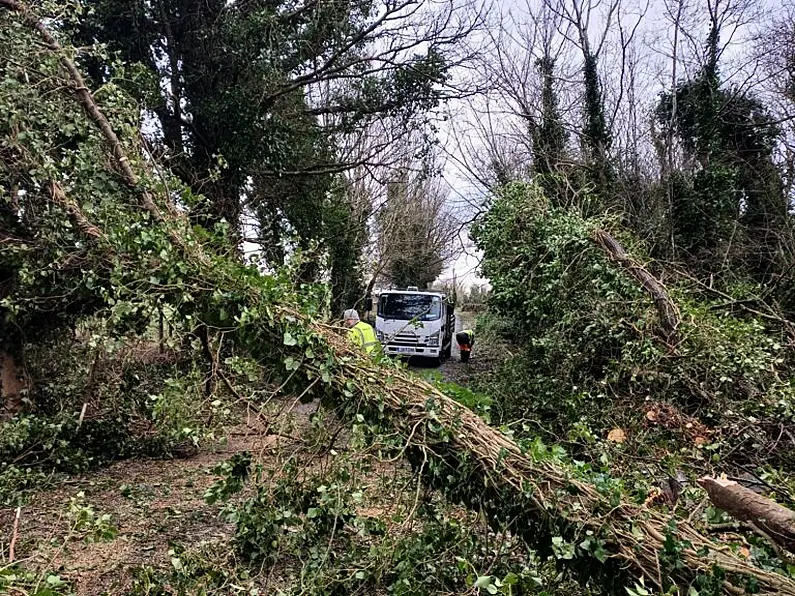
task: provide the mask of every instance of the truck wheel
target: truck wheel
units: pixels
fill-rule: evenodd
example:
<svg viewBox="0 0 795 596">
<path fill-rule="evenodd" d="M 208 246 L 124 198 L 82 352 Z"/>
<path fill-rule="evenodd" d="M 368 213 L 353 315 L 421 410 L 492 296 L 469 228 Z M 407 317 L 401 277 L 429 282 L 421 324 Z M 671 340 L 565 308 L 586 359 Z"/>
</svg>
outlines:
<svg viewBox="0 0 795 596">
<path fill-rule="evenodd" d="M 443 360 L 447 360 L 451 358 L 451 353 L 452 343 L 447 345 L 447 347 L 443 349 L 441 357 Z"/>
</svg>

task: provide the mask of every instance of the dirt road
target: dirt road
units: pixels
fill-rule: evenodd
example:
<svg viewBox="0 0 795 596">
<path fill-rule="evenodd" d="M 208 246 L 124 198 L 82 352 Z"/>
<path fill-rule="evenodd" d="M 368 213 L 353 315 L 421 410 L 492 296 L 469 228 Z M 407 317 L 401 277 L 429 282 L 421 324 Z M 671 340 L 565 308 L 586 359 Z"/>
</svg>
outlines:
<svg viewBox="0 0 795 596">
<path fill-rule="evenodd" d="M 409 362 L 409 368 L 419 372 L 436 369 L 441 375 L 444 380 L 460 383 L 465 383 L 478 371 L 477 352 L 473 350 L 472 359 L 466 364 L 461 362 L 458 347 L 453 336 L 453 344 L 450 358 L 439 365 L 428 359 L 412 358 Z M 456 312 L 455 317 L 455 325 L 454 334 L 464 329 L 475 329 L 475 314 L 467 312 Z"/>
</svg>

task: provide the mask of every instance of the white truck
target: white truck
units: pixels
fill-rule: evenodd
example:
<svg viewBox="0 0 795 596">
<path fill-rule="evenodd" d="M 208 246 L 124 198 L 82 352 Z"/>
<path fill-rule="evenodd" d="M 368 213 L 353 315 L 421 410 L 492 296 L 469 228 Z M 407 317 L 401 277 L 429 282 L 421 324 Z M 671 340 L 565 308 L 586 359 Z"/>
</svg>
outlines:
<svg viewBox="0 0 795 596">
<path fill-rule="evenodd" d="M 416 356 L 435 359 L 438 363 L 450 357 L 455 326 L 454 305 L 443 292 L 421 291 L 414 287 L 405 290 L 394 290 L 382 291 L 378 298 L 375 330 L 385 354 L 405 357 Z"/>
</svg>

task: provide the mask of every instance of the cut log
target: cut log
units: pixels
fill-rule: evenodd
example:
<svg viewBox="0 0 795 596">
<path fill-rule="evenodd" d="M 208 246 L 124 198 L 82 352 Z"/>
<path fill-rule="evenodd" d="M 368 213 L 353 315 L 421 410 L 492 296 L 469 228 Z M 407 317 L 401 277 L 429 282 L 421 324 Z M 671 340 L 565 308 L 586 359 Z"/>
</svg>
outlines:
<svg viewBox="0 0 795 596">
<path fill-rule="evenodd" d="M 776 503 L 770 499 L 758 494 L 734 481 L 719 478 L 703 477 L 698 480 L 699 485 L 705 489 L 712 503 L 740 521 L 747 522 L 757 528 L 772 541 L 791 552 L 795 552 L 795 512 Z"/>
</svg>

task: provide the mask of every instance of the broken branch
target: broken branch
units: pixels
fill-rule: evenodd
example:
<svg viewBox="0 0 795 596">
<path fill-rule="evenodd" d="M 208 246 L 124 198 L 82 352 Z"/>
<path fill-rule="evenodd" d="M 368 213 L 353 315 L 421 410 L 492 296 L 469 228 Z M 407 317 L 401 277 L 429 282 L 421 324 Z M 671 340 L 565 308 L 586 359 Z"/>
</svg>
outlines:
<svg viewBox="0 0 795 596">
<path fill-rule="evenodd" d="M 619 242 L 604 230 L 597 229 L 593 232 L 593 236 L 598 245 L 608 254 L 609 258 L 617 262 L 628 271 L 630 275 L 638 281 L 644 289 L 653 299 L 661 321 L 663 332 L 668 343 L 675 345 L 679 344 L 678 330 L 680 319 L 679 312 L 662 283 L 658 280 L 647 270 L 628 255 Z"/>
</svg>

